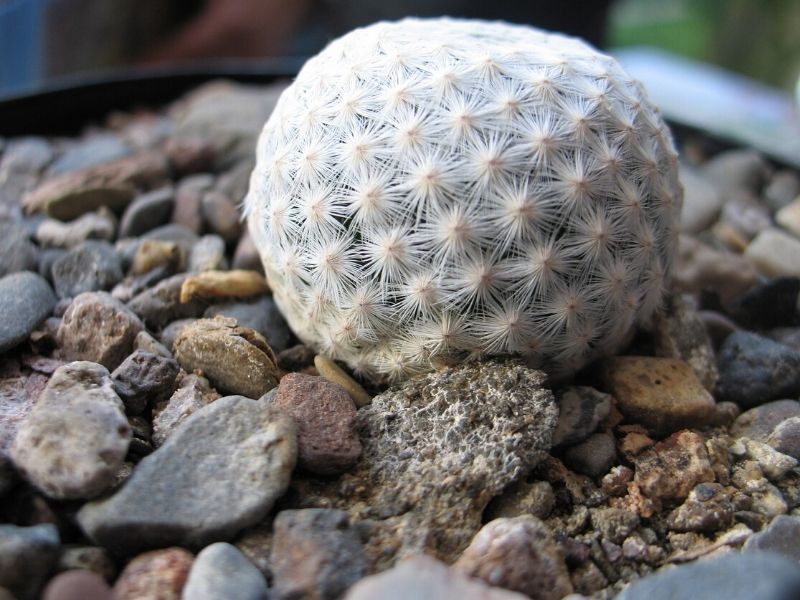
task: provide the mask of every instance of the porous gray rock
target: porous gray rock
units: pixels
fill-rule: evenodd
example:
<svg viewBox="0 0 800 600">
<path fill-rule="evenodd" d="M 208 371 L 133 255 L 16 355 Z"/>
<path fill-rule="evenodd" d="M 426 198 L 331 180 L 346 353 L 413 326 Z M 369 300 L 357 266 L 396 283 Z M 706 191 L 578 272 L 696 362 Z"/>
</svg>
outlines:
<svg viewBox="0 0 800 600">
<path fill-rule="evenodd" d="M 5 588 L 20 600 L 33 600 L 55 566 L 60 548 L 59 533 L 53 524 L 42 524 L 29 527 L 20 527 L 9 524 L 0 524 L 0 589 Z"/>
<path fill-rule="evenodd" d="M 590 510 L 590 515 L 591 523 L 594 528 L 604 539 L 616 544 L 620 544 L 640 525 L 640 519 L 637 513 L 622 508 L 610 507 L 605 507 Z"/>
<path fill-rule="evenodd" d="M 103 290 L 108 290 L 121 280 L 123 276 L 121 261 L 114 248 L 109 242 L 98 240 L 87 240 L 72 249 L 54 262 L 51 269 L 55 290 L 59 298 L 67 298 L 74 297 L 84 292 Z"/>
<path fill-rule="evenodd" d="M 90 539 L 120 555 L 129 555 L 143 550 L 172 544 L 190 548 L 199 548 L 212 542 L 229 540 L 238 531 L 261 520 L 287 487 L 297 454 L 295 426 L 290 418 L 256 401 L 239 396 L 230 396 L 216 401 L 193 414 L 171 435 L 161 447 L 140 462 L 122 489 L 111 497 L 86 504 L 78 513 L 78 522 Z"/>
<path fill-rule="evenodd" d="M 183 598 L 194 600 L 220 600 L 224 599 L 249 600 L 269 600 L 270 596 L 264 576 L 244 556 L 236 547 L 224 542 L 219 542 L 210 545 L 203 549 L 194 560 L 182 593 Z"/>
<path fill-rule="evenodd" d="M 124 413 L 124 406 L 116 394 L 107 369 L 99 364 L 80 361 L 62 366 L 54 373 L 34 408 L 19 430 L 11 450 L 11 458 L 18 471 L 29 481 L 49 496 L 56 499 L 92 498 L 110 486 L 126 455 L 132 434 Z"/>
<path fill-rule="evenodd" d="M 683 504 L 673 510 L 667 517 L 667 525 L 671 530 L 682 532 L 692 531 L 713 533 L 717 531 L 726 529 L 733 524 L 735 508 L 728 491 L 717 482 L 700 483 L 692 490 Z"/>
<path fill-rule="evenodd" d="M 0 280 L 0 334 L 0 353 L 12 348 L 26 339 L 34 329 L 38 326 L 51 314 L 56 303 L 56 297 L 47 281 L 35 273 L 27 271 L 7 275 Z"/>
</svg>

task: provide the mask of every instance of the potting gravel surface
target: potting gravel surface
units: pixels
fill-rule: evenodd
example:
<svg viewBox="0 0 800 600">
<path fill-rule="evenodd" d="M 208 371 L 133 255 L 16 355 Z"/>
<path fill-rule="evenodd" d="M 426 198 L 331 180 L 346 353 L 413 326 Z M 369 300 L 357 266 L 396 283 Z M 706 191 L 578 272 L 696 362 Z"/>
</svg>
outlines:
<svg viewBox="0 0 800 600">
<path fill-rule="evenodd" d="M 297 340 L 273 302 L 256 251 L 242 225 L 238 207 L 247 190 L 256 138 L 281 89 L 213 81 L 161 110 L 114 114 L 74 138 L 0 137 L 0 598 L 94 599 L 347 598 L 621 598 L 796 599 L 800 579 L 800 175 L 743 148 L 721 150 L 697 133 L 678 138 L 685 195 L 679 258 L 662 316 L 638 328 L 625 350 L 559 382 L 512 359 L 483 360 L 445 369 L 386 390 L 363 382 Z"/>
</svg>

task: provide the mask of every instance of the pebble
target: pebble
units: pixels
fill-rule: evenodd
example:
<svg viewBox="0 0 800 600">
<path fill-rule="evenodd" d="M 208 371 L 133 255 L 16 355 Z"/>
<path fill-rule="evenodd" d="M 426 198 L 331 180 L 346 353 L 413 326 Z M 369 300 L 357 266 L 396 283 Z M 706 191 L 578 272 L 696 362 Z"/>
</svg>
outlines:
<svg viewBox="0 0 800 600">
<path fill-rule="evenodd" d="M 276 354 L 280 353 L 287 349 L 294 340 L 294 336 L 283 316 L 270 296 L 262 296 L 256 300 L 241 302 L 223 302 L 210 306 L 203 314 L 203 318 L 212 318 L 218 315 L 236 319 L 240 326 L 255 330 L 263 336 Z M 314 362 L 312 353 L 307 363 Z"/>
<path fill-rule="evenodd" d="M 762 155 L 757 151 L 749 149 L 735 149 L 722 152 L 709 159 L 702 167 L 701 174 L 724 190 L 746 190 L 758 194 L 771 174 L 771 167 Z"/>
<path fill-rule="evenodd" d="M 74 297 L 84 292 L 103 290 L 108 290 L 121 280 L 123 276 L 121 261 L 114 248 L 109 242 L 98 240 L 88 240 L 75 247 L 54 262 L 51 269 L 55 290 L 59 298 L 65 298 Z"/>
<path fill-rule="evenodd" d="M 140 350 L 136 350 L 125 359 L 111 374 L 115 390 L 123 402 L 128 414 L 141 414 L 147 407 L 167 398 L 173 393 L 180 368 L 175 360 Z"/>
<path fill-rule="evenodd" d="M 122 215 L 119 226 L 119 237 L 132 237 L 141 235 L 160 225 L 166 223 L 173 211 L 175 192 L 171 185 L 138 196 L 128 205 Z"/>
<path fill-rule="evenodd" d="M 314 364 L 320 376 L 329 381 L 337 384 L 344 388 L 353 400 L 357 408 L 361 408 L 367 405 L 372 401 L 372 397 L 366 392 L 366 390 L 351 377 L 340 367 L 335 362 L 323 355 L 316 355 L 314 358 Z"/>
<path fill-rule="evenodd" d="M 796 260 L 800 253 L 800 240 L 790 234 L 778 229 L 770 228 L 760 232 L 745 249 L 745 257 L 762 272 L 767 275 L 775 277 L 782 276 L 800 277 L 800 261 Z"/>
<path fill-rule="evenodd" d="M 484 513 L 484 517 L 489 520 L 501 518 L 511 518 L 531 515 L 540 519 L 548 518 L 556 505 L 556 499 L 553 487 L 548 481 L 537 481 L 529 482 L 524 479 L 513 483 L 500 494 L 491 500 Z"/>
<path fill-rule="evenodd" d="M 733 401 L 745 410 L 772 400 L 800 396 L 800 351 L 751 332 L 739 331 L 727 337 L 718 354 L 718 364 L 720 375 L 717 387 L 717 397 L 722 400 Z"/>
<path fill-rule="evenodd" d="M 185 319 L 179 319 L 172 322 L 163 329 L 160 334 L 160 340 L 165 347 L 173 349 L 174 353 L 174 345 L 175 341 L 182 331 L 189 325 L 195 322 L 198 319 L 190 318 Z"/>
<path fill-rule="evenodd" d="M 776 223 L 795 236 L 800 238 L 800 195 L 794 201 L 780 209 L 775 215 L 775 219 Z"/>
<path fill-rule="evenodd" d="M 20 600 L 32 600 L 37 597 L 40 590 L 55 566 L 61 544 L 56 527 L 50 524 L 34 525 L 30 527 L 19 527 L 15 525 L 0 524 L 0 585 Z"/>
<path fill-rule="evenodd" d="M 200 273 L 205 271 L 226 270 L 227 266 L 225 241 L 219 236 L 212 234 L 202 236 L 198 242 L 194 245 L 188 258 L 188 271 L 192 273 Z"/>
<path fill-rule="evenodd" d="M 556 392 L 556 398 L 559 408 L 559 419 L 552 441 L 552 446 L 571 445 L 580 442 L 587 438 L 608 415 L 611 409 L 611 396 L 588 386 L 570 386 Z"/>
<path fill-rule="evenodd" d="M 739 190 L 735 192 L 728 192 L 719 220 L 713 231 L 716 236 L 720 228 L 726 228 L 732 232 L 737 240 L 742 242 L 733 246 L 734 250 L 744 249 L 748 241 L 752 240 L 758 233 L 773 226 L 770 211 L 760 202 L 758 197 L 751 192 Z"/>
<path fill-rule="evenodd" d="M 11 451 L 11 459 L 21 475 L 50 497 L 57 499 L 92 498 L 110 486 L 126 455 L 132 434 L 125 415 L 122 403 L 114 391 L 113 384 L 106 368 L 95 363 L 75 362 L 60 367 L 53 375 L 32 411 L 19 429 Z"/>
<path fill-rule="evenodd" d="M 564 463 L 573 470 L 590 477 L 597 478 L 607 473 L 611 467 L 615 464 L 617 457 L 616 443 L 612 435 L 605 433 L 594 433 L 583 441 L 567 448 L 564 454 Z"/>
<path fill-rule="evenodd" d="M 384 600 L 441 600 L 445 598 L 457 598 L 461 600 L 524 600 L 528 597 L 519 593 L 489 586 L 477 579 L 463 575 L 457 570 L 448 567 L 434 558 L 426 555 L 420 555 L 406 559 L 393 568 L 380 574 L 365 577 L 349 589 L 343 600 L 373 600 L 377 598 Z"/>
<path fill-rule="evenodd" d="M 730 429 L 730 434 L 734 437 L 744 437 L 763 442 L 769 437 L 778 425 L 787 419 L 794 417 L 800 417 L 800 401 L 785 399 L 765 403 L 741 413 L 733 423 Z"/>
<path fill-rule="evenodd" d="M 59 558 L 57 571 L 77 570 L 90 571 L 101 577 L 107 581 L 111 581 L 116 578 L 117 572 L 117 568 L 114 562 L 106 550 L 97 546 L 73 545 L 64 547 Z"/>
<path fill-rule="evenodd" d="M 291 419 L 255 401 L 239 396 L 233 396 L 220 399 L 197 411 L 183 422 L 156 451 L 141 460 L 124 486 L 111 497 L 84 505 L 77 514 L 78 522 L 90 539 L 118 554 L 130 554 L 150 548 L 172 544 L 193 548 L 229 539 L 240 530 L 261 520 L 285 491 L 296 461 L 297 449 L 295 428 Z"/>
<path fill-rule="evenodd" d="M 717 220 L 723 205 L 723 197 L 718 188 L 695 170 L 683 164 L 680 170 L 680 180 L 684 190 L 683 203 L 680 218 L 680 230 L 686 232 L 694 234 L 699 233 L 711 226 Z"/>
<path fill-rule="evenodd" d="M 153 416 L 153 425 L 152 442 L 157 447 L 163 444 L 167 437 L 192 414 L 208 404 L 220 398 L 219 394 L 211 388 L 207 379 L 197 375 L 184 373 L 177 378 L 177 388 L 169 399 L 156 404 Z"/>
<path fill-rule="evenodd" d="M 750 329 L 769 329 L 784 326 L 791 326 L 800 325 L 800 310 L 798 300 L 800 300 L 800 278 L 794 277 L 778 277 L 758 283 L 729 306 L 728 311 L 742 327 Z M 769 310 L 764 309 L 769 306 Z"/>
<path fill-rule="evenodd" d="M 127 564 L 114 586 L 113 593 L 114 600 L 182 600 L 182 593 L 194 560 L 193 555 L 184 549 L 175 547 L 152 551 L 137 556 Z"/>
<path fill-rule="evenodd" d="M 87 292 L 77 296 L 69 306 L 61 321 L 57 335 L 62 357 L 65 361 L 84 360 L 100 363 L 110 370 L 116 369 L 131 352 L 134 340 L 139 332 L 143 330 L 143 324 L 135 314 L 123 304 L 105 292 Z"/>
<path fill-rule="evenodd" d="M 14 173 L 39 173 L 53 160 L 54 154 L 52 145 L 45 139 L 40 137 L 29 136 L 14 139 L 9 141 L 2 155 L 0 162 L 0 181 Z"/>
<path fill-rule="evenodd" d="M 161 356 L 167 358 L 173 358 L 171 351 L 149 333 L 143 330 L 139 332 L 134 340 L 133 351 L 140 350 Z"/>
<path fill-rule="evenodd" d="M 657 500 L 670 500 L 683 501 L 697 484 L 715 481 L 715 475 L 710 462 L 703 437 L 695 432 L 685 430 L 674 433 L 664 440 L 645 450 L 635 458 L 635 467 L 634 482 L 645 496 Z"/>
<path fill-rule="evenodd" d="M 79 569 L 74 569 L 59 574 L 50 580 L 42 595 L 42 600 L 112 600 L 112 591 L 103 578 L 93 572 Z"/>
<path fill-rule="evenodd" d="M 800 562 L 800 516 L 777 515 L 766 528 L 748 538 L 743 547 L 744 552 L 756 551 L 774 552 L 782 555 L 796 562 Z"/>
<path fill-rule="evenodd" d="M 138 244 L 130 267 L 131 275 L 143 275 L 159 268 L 165 271 L 166 275 L 171 275 L 181 269 L 185 260 L 182 249 L 177 243 L 158 240 L 144 240 Z M 153 281 L 150 285 L 157 283 L 157 281 Z M 144 290 L 140 289 L 137 293 Z"/>
<path fill-rule="evenodd" d="M 171 222 L 184 226 L 196 234 L 200 234 L 205 225 L 201 210 L 201 196 L 214 185 L 214 177 L 209 174 L 199 174 L 182 179 L 177 188 Z"/>
<path fill-rule="evenodd" d="M 321 600 L 333 600 L 340 597 L 352 585 L 367 574 L 369 567 L 358 532 L 351 525 L 347 515 L 344 511 L 329 509 L 305 509 L 301 510 L 285 510 L 278 513 L 273 522 L 274 536 L 271 551 L 271 564 L 273 575 L 273 590 L 278 599 L 315 598 Z"/>
<path fill-rule="evenodd" d="M 185 303 L 197 298 L 207 299 L 212 298 L 247 298 L 262 295 L 271 291 L 263 275 L 253 271 L 207 271 L 189 276 L 184 282 L 181 289 L 180 302 Z"/>
<path fill-rule="evenodd" d="M 214 387 L 223 393 L 238 394 L 254 399 L 258 399 L 278 384 L 278 370 L 275 357 L 263 336 L 248 328 L 240 327 L 235 320 L 222 317 L 211 319 L 200 319 L 188 325 L 178 334 L 173 346 L 176 358 L 181 367 L 188 372 L 198 369 L 207 377 Z"/>
<path fill-rule="evenodd" d="M 3 276 L 0 280 L 0 335 L 0 354 L 16 346 L 28 338 L 31 333 L 52 313 L 56 303 L 56 298 L 48 282 L 37 274 L 29 271 L 24 271 Z"/>
<path fill-rule="evenodd" d="M 167 242 L 174 242 L 181 248 L 182 252 L 185 256 L 189 255 L 194 245 L 199 241 L 199 237 L 191 230 L 179 224 L 173 223 L 168 223 L 151 229 L 139 237 L 140 240 L 153 240 Z"/>
<path fill-rule="evenodd" d="M 705 388 L 688 364 L 677 359 L 640 356 L 619 356 L 604 361 L 603 379 L 607 390 L 617 401 L 616 407 L 630 422 L 637 423 L 658 434 L 667 434 L 683 427 L 701 427 L 713 418 L 715 405 L 714 398 Z"/>
<path fill-rule="evenodd" d="M 211 169 L 216 158 L 216 153 L 211 143 L 205 139 L 188 137 L 180 139 L 171 136 L 165 143 L 164 150 L 174 171 L 183 175 L 205 171 Z"/>
<path fill-rule="evenodd" d="M 200 206 L 204 220 L 211 231 L 217 234 L 227 242 L 233 243 L 237 241 L 241 233 L 243 227 L 240 214 L 235 202 L 226 196 L 214 190 L 202 194 Z"/>
<path fill-rule="evenodd" d="M 735 508 L 728 492 L 721 484 L 713 482 L 699 484 L 692 490 L 683 504 L 676 508 L 668 515 L 666 523 L 669 528 L 674 531 L 685 532 L 693 531 L 710 533 L 726 529 L 733 525 Z"/>
<path fill-rule="evenodd" d="M 183 273 L 168 278 L 137 295 L 128 302 L 128 306 L 139 316 L 148 328 L 158 331 L 171 322 L 180 319 L 200 317 L 208 304 L 199 300 L 186 303 L 180 303 L 180 295 L 181 287 L 189 275 Z"/>
<path fill-rule="evenodd" d="M 779 423 L 765 441 L 770 446 L 779 452 L 792 457 L 797 460 L 800 460 L 800 417 L 792 417 Z"/>
<path fill-rule="evenodd" d="M 296 371 L 302 371 L 313 365 L 315 355 L 313 349 L 302 344 L 298 344 L 282 351 L 277 354 L 278 365 L 280 369 L 287 372 Z"/>
<path fill-rule="evenodd" d="M 263 272 L 263 266 L 256 246 L 248 232 L 244 231 L 235 249 L 232 261 L 232 268 L 236 269 L 253 270 Z"/>
<path fill-rule="evenodd" d="M 763 473 L 770 479 L 774 481 L 780 480 L 792 469 L 798 465 L 798 460 L 779 452 L 767 444 L 757 441 L 743 438 L 747 457 L 757 462 Z"/>
<path fill-rule="evenodd" d="M 362 449 L 357 430 L 357 417 L 354 403 L 344 389 L 321 378 L 297 373 L 289 373 L 282 378 L 272 403 L 273 407 L 288 414 L 296 421 L 298 437 L 298 466 L 319 475 L 334 475 L 350 469 L 360 457 Z"/>
<path fill-rule="evenodd" d="M 119 136 L 112 134 L 93 134 L 69 145 L 66 150 L 48 167 L 47 172 L 48 177 L 56 176 L 93 167 L 127 157 L 131 154 L 131 149 Z"/>
<path fill-rule="evenodd" d="M 772 212 L 776 212 L 796 199 L 800 193 L 800 178 L 794 171 L 786 170 L 777 170 L 772 176 L 763 193 L 763 199 L 765 204 Z"/>
<path fill-rule="evenodd" d="M 46 219 L 38 225 L 35 236 L 38 243 L 43 246 L 70 249 L 88 240 L 101 240 L 110 241 L 114 239 L 117 223 L 116 217 L 108 210 L 102 207 L 96 212 L 89 212 L 71 222 L 66 223 L 53 219 Z"/>
<path fill-rule="evenodd" d="M 4 257 L 0 264 L 0 277 L 23 271 L 36 271 L 38 266 L 39 252 L 37 248 L 30 240 L 25 230 L 11 223 L 0 222 L 0 256 Z"/>
<path fill-rule="evenodd" d="M 194 560 L 182 593 L 182 598 L 193 600 L 267 600 L 271 598 L 264 576 L 245 557 L 237 548 L 225 542 L 219 542 L 210 545 L 203 549 Z"/>
<path fill-rule="evenodd" d="M 673 600 L 677 598 L 702 598 L 706 600 L 797 600 L 797 591 L 800 587 L 800 566 L 785 558 L 771 553 L 741 553 L 732 552 L 661 571 L 632 583 L 617 596 L 616 600 Z"/>
<path fill-rule="evenodd" d="M 484 525 L 454 564 L 453 569 L 471 577 L 482 580 L 487 584 L 518 592 L 535 600 L 559 600 L 573 591 L 566 565 L 559 547 L 554 541 L 548 527 L 540 520 L 531 516 L 508 519 L 496 519 Z"/>
</svg>

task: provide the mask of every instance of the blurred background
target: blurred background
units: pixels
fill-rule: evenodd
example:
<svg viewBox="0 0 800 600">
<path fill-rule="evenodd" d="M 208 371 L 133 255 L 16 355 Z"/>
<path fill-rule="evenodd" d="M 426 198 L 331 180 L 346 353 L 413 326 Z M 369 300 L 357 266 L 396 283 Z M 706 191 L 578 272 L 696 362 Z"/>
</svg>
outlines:
<svg viewBox="0 0 800 600">
<path fill-rule="evenodd" d="M 208 68 L 223 61 L 247 64 L 267 58 L 287 60 L 295 64 L 322 48 L 327 41 L 354 27 L 379 20 L 410 15 L 448 15 L 503 19 L 578 35 L 605 49 L 644 45 L 662 48 L 682 56 L 714 64 L 785 90 L 792 90 L 800 72 L 800 0 L 580 0 L 542 1 L 494 0 L 487 2 L 448 0 L 398 0 L 388 3 L 362 0 L 0 0 L 0 96 L 33 89 L 53 79 L 99 73 L 124 67 L 173 66 Z"/>
</svg>

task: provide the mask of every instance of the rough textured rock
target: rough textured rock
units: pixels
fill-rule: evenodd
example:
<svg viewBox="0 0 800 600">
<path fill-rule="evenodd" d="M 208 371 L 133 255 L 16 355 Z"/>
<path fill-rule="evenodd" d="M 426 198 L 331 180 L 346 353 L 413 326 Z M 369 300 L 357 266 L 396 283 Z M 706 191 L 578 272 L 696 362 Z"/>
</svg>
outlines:
<svg viewBox="0 0 800 600">
<path fill-rule="evenodd" d="M 632 533 L 636 530 L 640 523 L 639 514 L 625 509 L 612 507 L 606 507 L 590 510 L 590 517 L 592 525 L 595 529 L 604 539 L 616 544 L 620 544 Z"/>
<path fill-rule="evenodd" d="M 711 482 L 698 484 L 691 492 L 682 505 L 674 509 L 667 517 L 667 524 L 670 530 L 684 532 L 690 531 L 705 532 L 713 532 L 726 529 L 733 524 L 735 508 L 727 490 L 720 483 Z"/>
<path fill-rule="evenodd" d="M 222 541 L 208 546 L 199 553 L 195 559 L 183 590 L 183 598 L 194 600 L 269 600 L 270 596 L 264 576 L 233 546 Z"/>
<path fill-rule="evenodd" d="M 616 461 L 617 456 L 616 445 L 613 435 L 604 433 L 594 433 L 581 442 L 566 449 L 564 456 L 564 463 L 576 472 L 596 478 L 606 474 Z"/>
<path fill-rule="evenodd" d="M 112 559 L 106 550 L 98 546 L 71 545 L 64 547 L 59 558 L 57 571 L 77 570 L 90 571 L 100 576 L 107 581 L 112 581 L 116 578 L 118 571 L 117 567 Z"/>
<path fill-rule="evenodd" d="M 271 552 L 274 591 L 278 599 L 308 598 L 320 600 L 336 600 L 352 585 L 368 572 L 368 565 L 358 533 L 351 527 L 346 513 L 338 510 L 324 509 L 282 510 L 273 521 L 274 537 Z"/>
<path fill-rule="evenodd" d="M 18 432 L 10 453 L 14 464 L 23 476 L 49 496 L 58 499 L 89 498 L 97 495 L 110 486 L 126 455 L 132 434 L 121 401 L 114 391 L 108 371 L 100 365 L 88 362 L 76 362 L 61 367 L 54 373 L 38 402 Z"/>
<path fill-rule="evenodd" d="M 110 242 L 99 240 L 87 240 L 72 249 L 53 263 L 52 268 L 52 274 L 55 290 L 59 298 L 67 298 L 74 297 L 84 292 L 103 290 L 108 290 L 121 280 L 123 276 L 120 259 Z"/>
<path fill-rule="evenodd" d="M 18 227 L 11 223 L 0 222 L 0 254 L 3 258 L 0 268 L 0 277 L 22 271 L 36 271 L 38 262 L 38 251 L 36 247 L 30 240 L 24 229 Z"/>
<path fill-rule="evenodd" d="M 796 562 L 800 562 L 800 517 L 796 516 L 780 515 L 773 519 L 765 529 L 748 538 L 743 547 L 743 551 L 766 551 L 779 553 Z"/>
<path fill-rule="evenodd" d="M 181 548 L 168 548 L 163 550 L 158 550 L 139 555 L 129 562 L 121 574 L 114 586 L 113 594 L 114 600 L 141 600 L 145 599 L 160 600 L 178 600 L 182 599 L 182 593 L 193 562 L 193 555 Z"/>
<path fill-rule="evenodd" d="M 142 292 L 129 301 L 128 305 L 144 322 L 148 327 L 154 330 L 160 330 L 169 323 L 178 319 L 199 317 L 206 308 L 207 303 L 199 299 L 184 303 L 180 303 L 180 293 L 183 282 L 188 278 L 188 274 L 183 273 L 168 278 L 160 282 L 155 286 Z"/>
<path fill-rule="evenodd" d="M 203 407 L 220 398 L 219 394 L 211 388 L 208 380 L 203 377 L 192 374 L 185 374 L 177 379 L 177 388 L 168 400 L 157 404 L 154 411 L 152 441 L 155 446 L 160 446 L 171 433 L 192 414 Z"/>
<path fill-rule="evenodd" d="M 236 319 L 240 326 L 250 328 L 262 334 L 276 354 L 286 349 L 294 338 L 294 337 L 285 320 L 270 296 L 263 296 L 257 300 L 249 302 L 226 302 L 209 307 L 204 314 L 204 317 L 209 318 L 219 315 Z"/>
<path fill-rule="evenodd" d="M 775 428 L 765 442 L 779 452 L 800 460 L 800 417 L 792 417 L 781 422 Z"/>
<path fill-rule="evenodd" d="M 573 591 L 568 572 L 561 550 L 552 538 L 548 527 L 534 516 L 509 519 L 497 519 L 490 522 L 481 529 L 452 567 L 468 576 L 482 580 L 489 585 L 519 592 L 534 600 L 559 600 Z"/>
<path fill-rule="evenodd" d="M 718 357 L 720 376 L 717 386 L 717 395 L 720 399 L 734 402 L 745 409 L 760 405 L 771 400 L 796 397 L 800 394 L 800 351 L 751 332 L 739 331 L 728 336 L 720 349 Z"/>
<path fill-rule="evenodd" d="M 585 439 L 594 432 L 600 422 L 607 417 L 611 409 L 611 396 L 588 386 L 570 386 L 557 391 L 556 398 L 559 409 L 559 418 L 557 427 L 553 434 L 552 444 L 554 446 L 575 444 Z"/>
<path fill-rule="evenodd" d="M 691 368 L 684 362 L 675 359 L 637 356 L 622 356 L 607 360 L 604 364 L 603 376 L 607 389 L 617 401 L 617 409 L 632 422 L 641 424 L 655 433 L 664 434 L 670 433 L 682 427 L 700 427 L 710 421 L 714 414 L 714 399 L 697 378 Z"/>
<path fill-rule="evenodd" d="M 296 437 L 294 424 L 290 418 L 255 401 L 237 395 L 220 399 L 193 414 L 166 441 L 160 448 L 140 462 L 123 488 L 110 498 L 86 504 L 78 514 L 78 522 L 91 539 L 119 554 L 130 554 L 144 549 L 174 544 L 192 548 L 228 539 L 241 529 L 262 519 L 287 487 L 296 459 Z"/>
<path fill-rule="evenodd" d="M 490 587 L 478 580 L 464 575 L 429 556 L 421 555 L 407 559 L 386 572 L 364 578 L 351 588 L 345 596 L 343 600 L 373 600 L 377 598 L 384 600 L 406 600 L 412 598 L 416 600 L 440 600 L 444 598 L 457 598 L 461 600 L 525 600 L 525 595 L 503 589 Z"/>
<path fill-rule="evenodd" d="M 78 569 L 62 572 L 50 580 L 42 595 L 42 600 L 112 600 L 112 591 L 104 579 L 98 575 L 89 571 Z"/>
<path fill-rule="evenodd" d="M 222 317 L 211 319 L 200 319 L 186 326 L 177 337 L 174 343 L 175 356 L 179 364 L 188 372 L 200 370 L 213 386 L 223 393 L 240 394 L 250 398 L 257 399 L 278 384 L 278 370 L 274 354 L 264 338 L 252 329 L 240 327 L 235 320 Z"/>
<path fill-rule="evenodd" d="M 141 414 L 149 404 L 153 404 L 170 396 L 175 389 L 176 379 L 180 370 L 177 362 L 173 359 L 160 356 L 140 350 L 136 350 L 126 358 L 112 374 L 115 390 L 122 400 L 129 414 Z"/>
<path fill-rule="evenodd" d="M 27 271 L 7 275 L 0 280 L 0 334 L 0 353 L 10 349 L 26 339 L 34 329 L 38 326 L 51 314 L 56 303 L 56 299 L 52 289 L 45 279 L 34 273 Z"/>
<path fill-rule="evenodd" d="M 131 352 L 134 340 L 138 333 L 143 330 L 143 324 L 135 314 L 124 305 L 106 292 L 86 292 L 76 297 L 69 306 L 60 324 L 57 335 L 63 358 L 68 361 L 81 360 L 96 362 L 111 370 L 116 369 Z"/>
<path fill-rule="evenodd" d="M 292 416 L 297 426 L 298 440 L 298 466 L 316 474 L 329 475 L 338 474 L 352 467 L 360 456 L 362 448 L 358 437 L 355 404 L 343 388 L 320 378 L 298 373 L 289 373 L 282 378 L 276 394 L 272 402 L 272 406 Z"/>
<path fill-rule="evenodd" d="M 36 597 L 40 589 L 55 566 L 60 546 L 59 534 L 55 526 L 50 524 L 43 524 L 30 527 L 21 527 L 3 523 L 0 527 L 0 585 L 9 591 L 20 600 L 31 600 Z"/>
<path fill-rule="evenodd" d="M 557 419 L 557 409 L 551 393 L 541 387 L 545 375 L 514 362 L 486 361 L 449 368 L 406 383 L 403 387 L 376 396 L 371 404 L 359 410 L 359 433 L 364 450 L 355 470 L 336 481 L 315 483 L 297 478 L 292 482 L 300 506 L 332 506 L 349 511 L 354 521 L 369 520 L 372 527 L 368 550 L 379 566 L 389 566 L 397 557 L 427 552 L 452 561 L 480 528 L 482 513 L 488 501 L 545 457 Z"/>
</svg>

